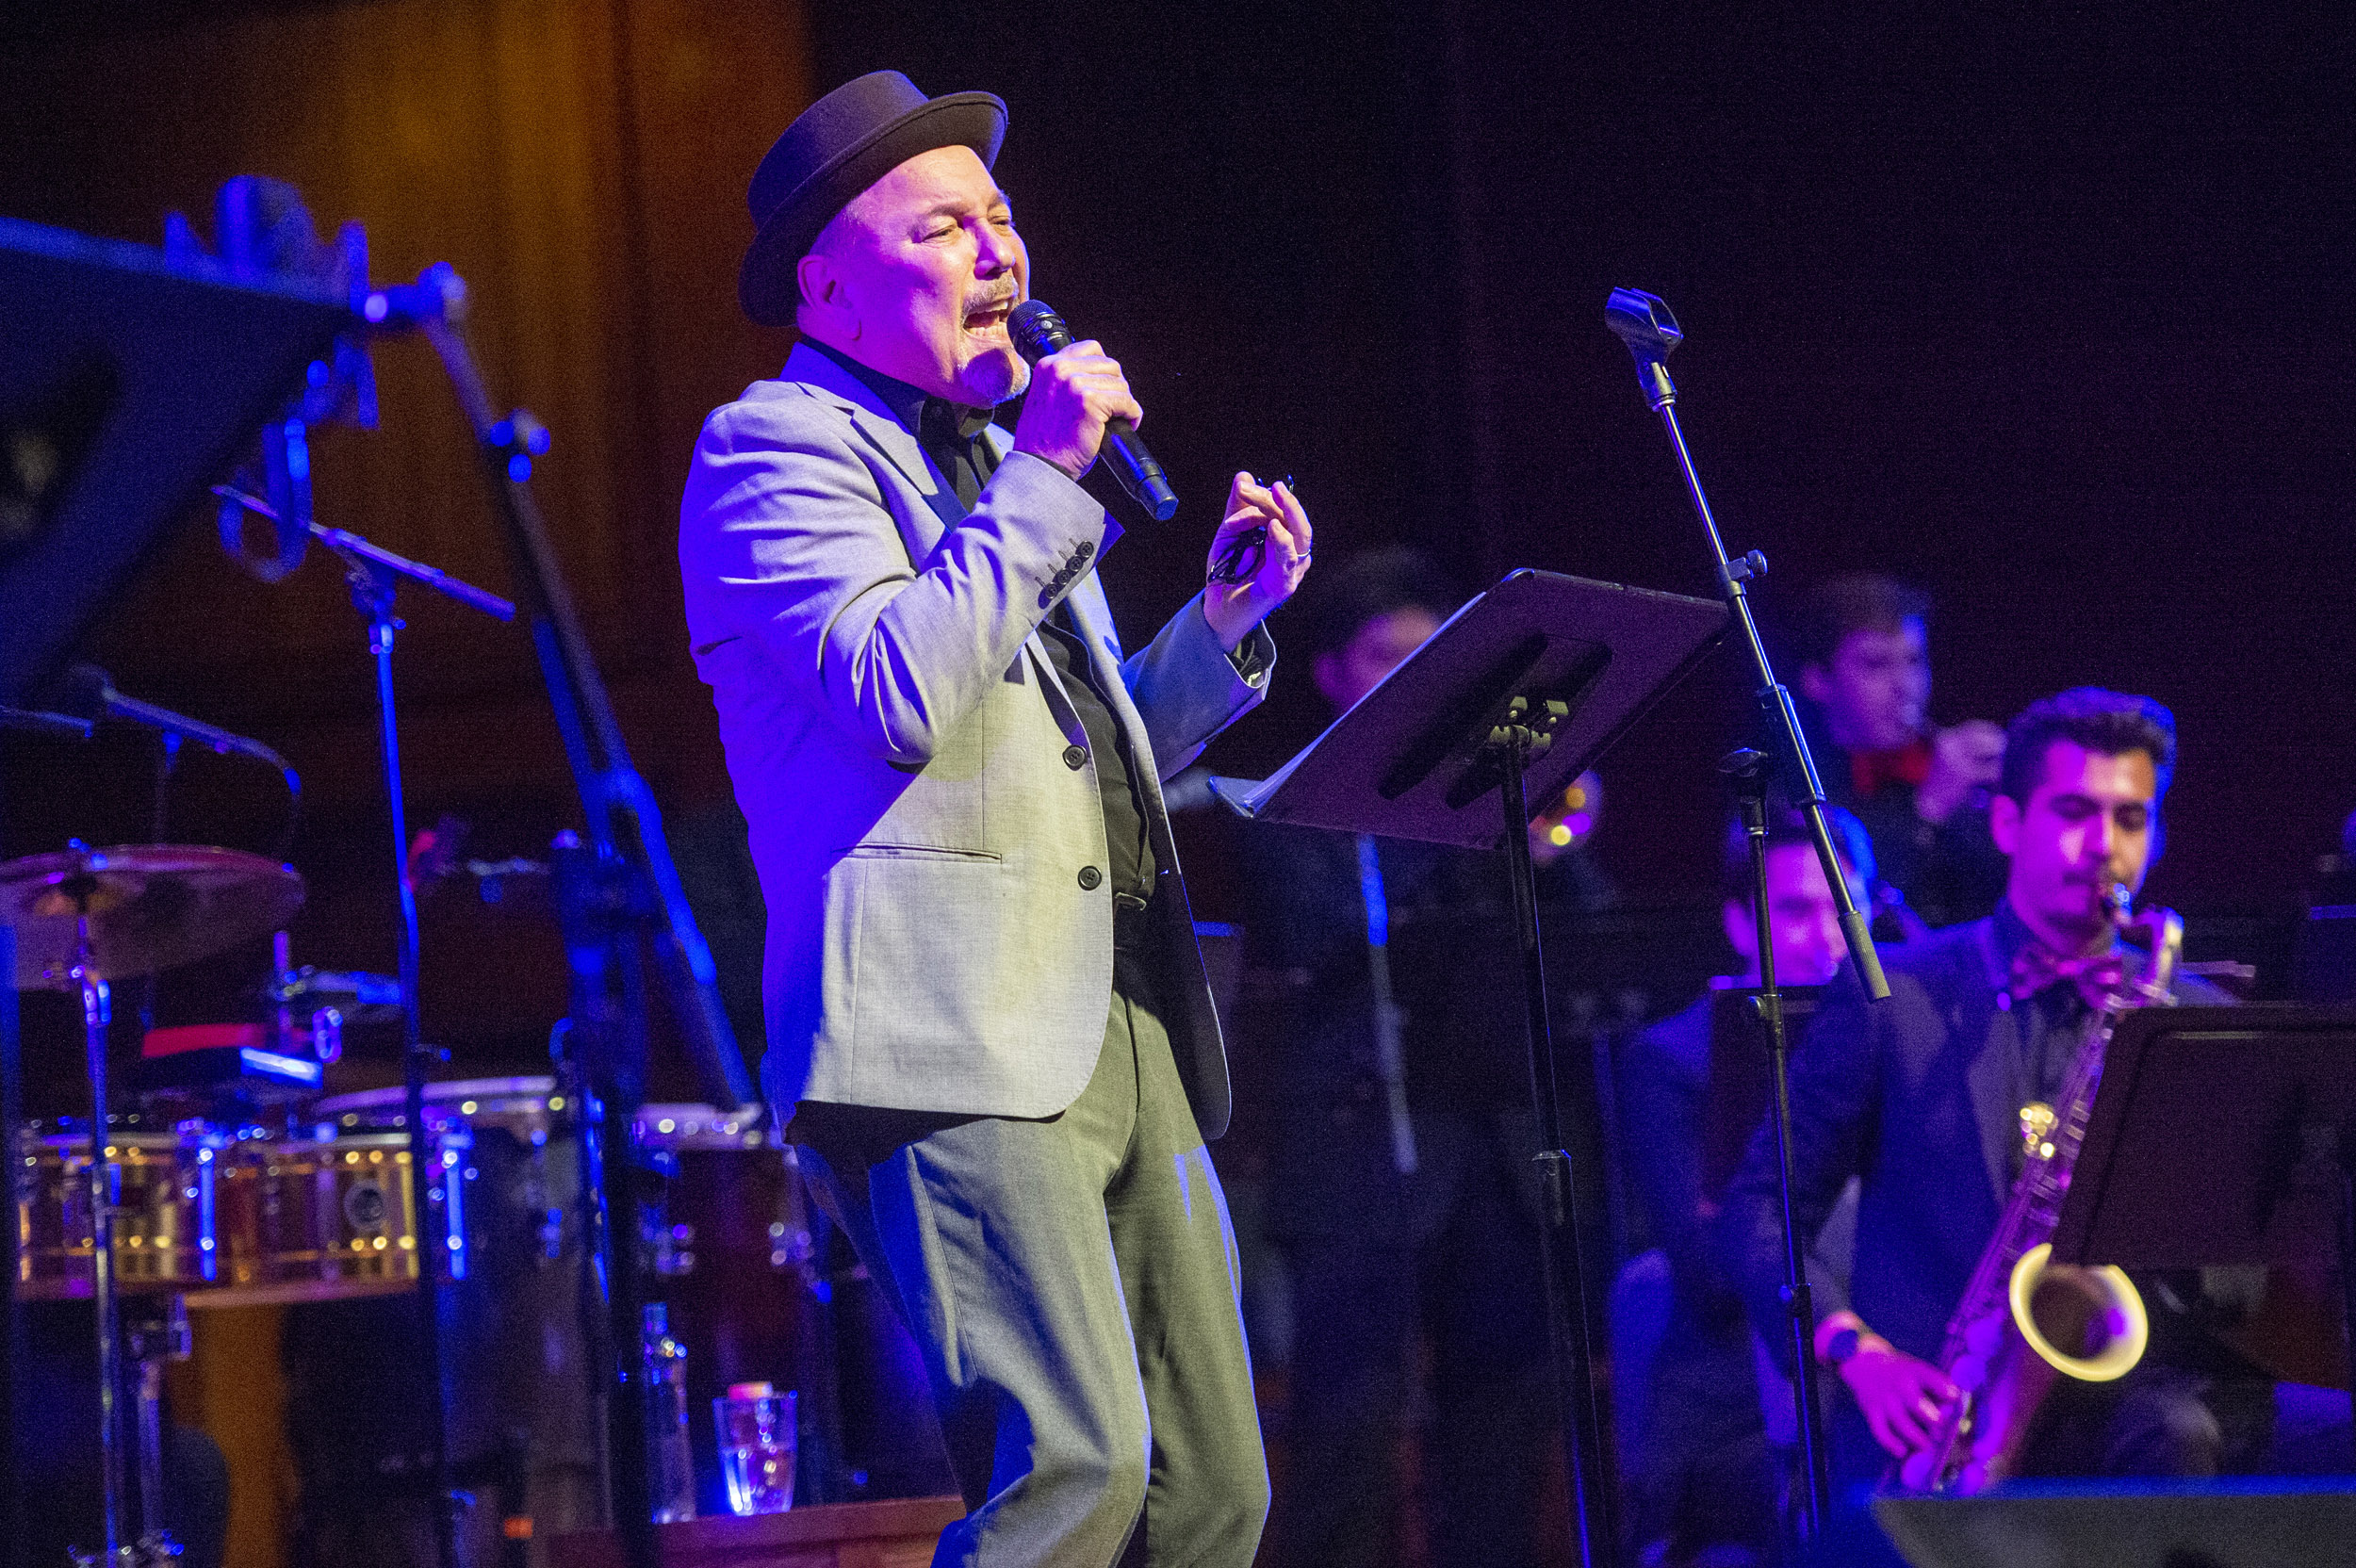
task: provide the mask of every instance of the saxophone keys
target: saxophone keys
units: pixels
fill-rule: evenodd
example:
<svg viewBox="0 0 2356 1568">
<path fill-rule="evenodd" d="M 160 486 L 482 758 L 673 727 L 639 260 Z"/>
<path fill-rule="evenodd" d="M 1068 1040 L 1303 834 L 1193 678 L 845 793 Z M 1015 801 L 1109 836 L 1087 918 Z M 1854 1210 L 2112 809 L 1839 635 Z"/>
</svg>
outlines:
<svg viewBox="0 0 2356 1568">
<path fill-rule="evenodd" d="M 2058 1121 L 2057 1114 L 2051 1105 L 2041 1102 L 2033 1102 L 2023 1106 L 2019 1115 L 2024 1155 L 2034 1158 L 2051 1158 L 2055 1152 L 2051 1136 Z"/>
</svg>

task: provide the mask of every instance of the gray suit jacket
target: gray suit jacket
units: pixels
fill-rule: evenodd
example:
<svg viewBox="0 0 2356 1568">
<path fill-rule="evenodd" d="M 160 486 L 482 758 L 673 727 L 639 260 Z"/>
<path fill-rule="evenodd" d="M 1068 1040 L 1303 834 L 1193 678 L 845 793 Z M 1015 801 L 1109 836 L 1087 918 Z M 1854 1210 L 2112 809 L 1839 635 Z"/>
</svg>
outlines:
<svg viewBox="0 0 2356 1568">
<path fill-rule="evenodd" d="M 711 688 L 767 907 L 764 1089 L 781 1108 L 805 1100 L 952 1113 L 1044 1117 L 1067 1107 L 1087 1085 L 1102 1043 L 1112 986 L 1112 911 L 1102 798 L 1085 731 L 1036 632 L 1056 602 L 1067 596 L 1097 678 L 1133 747 L 1161 881 L 1153 903 L 1162 1012 L 1204 1137 L 1223 1132 L 1230 1109 L 1224 1058 L 1158 784 L 1263 695 L 1275 653 L 1263 629 L 1231 662 L 1193 600 L 1144 649 L 1124 659 L 1093 566 L 1119 526 L 1065 474 L 989 433 L 1004 459 L 969 515 L 910 434 L 861 383 L 822 353 L 797 346 L 778 380 L 759 382 L 706 421 L 684 493 L 680 545 L 687 620 L 698 670 Z"/>
</svg>

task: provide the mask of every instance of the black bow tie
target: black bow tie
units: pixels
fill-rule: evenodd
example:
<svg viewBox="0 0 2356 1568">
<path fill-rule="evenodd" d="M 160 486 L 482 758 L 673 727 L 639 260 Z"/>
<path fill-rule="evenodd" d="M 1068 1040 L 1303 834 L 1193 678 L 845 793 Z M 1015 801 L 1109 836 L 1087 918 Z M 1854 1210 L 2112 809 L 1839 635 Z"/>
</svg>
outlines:
<svg viewBox="0 0 2356 1568">
<path fill-rule="evenodd" d="M 2026 1000 L 2055 985 L 2072 985 L 2090 1009 L 2103 1010 L 2120 988 L 2124 975 L 2123 956 L 2116 947 L 2089 956 L 2067 957 L 2058 956 L 2034 940 L 2016 954 L 2011 967 L 2010 990 L 2015 997 Z"/>
</svg>

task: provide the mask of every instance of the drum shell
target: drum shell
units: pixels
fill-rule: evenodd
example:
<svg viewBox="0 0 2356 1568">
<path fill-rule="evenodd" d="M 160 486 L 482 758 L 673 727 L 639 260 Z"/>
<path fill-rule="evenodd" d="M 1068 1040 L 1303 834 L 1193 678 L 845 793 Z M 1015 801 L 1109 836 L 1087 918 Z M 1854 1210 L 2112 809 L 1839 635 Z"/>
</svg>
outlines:
<svg viewBox="0 0 2356 1568">
<path fill-rule="evenodd" d="M 599 1523 L 598 1431 L 582 1327 L 584 1218 L 579 1197 L 580 1144 L 568 1101 L 543 1077 L 430 1085 L 428 1117 L 437 1161 L 456 1194 L 457 1247 L 449 1247 L 438 1200 L 430 1225 L 452 1264 L 442 1286 L 440 1322 L 452 1482 L 483 1499 L 470 1517 L 491 1529 L 505 1511 L 532 1516 L 540 1539 Z M 430 1473 L 430 1409 L 418 1397 L 424 1357 L 417 1303 L 405 1290 L 402 1297 L 307 1305 L 287 1315 L 283 1343 L 288 1382 L 287 1427 L 302 1470 L 306 1511 L 325 1560 L 356 1560 L 377 1536 L 422 1515 L 422 1478 Z M 321 1102 L 317 1113 L 344 1137 L 403 1135 L 399 1092 L 387 1091 Z"/>
<path fill-rule="evenodd" d="M 408 1139 L 400 1131 L 344 1132 L 327 1138 L 240 1141 L 221 1163 L 221 1291 L 204 1304 L 217 1306 L 331 1299 L 401 1290 L 417 1278 L 419 1235 Z M 436 1174 L 462 1156 L 464 1145 L 436 1138 L 431 1147 Z"/>
<path fill-rule="evenodd" d="M 696 1458 L 698 1511 L 725 1515 L 728 1507 L 717 1467 L 712 1400 L 736 1382 L 765 1381 L 799 1392 L 800 1501 L 823 1500 L 830 1468 L 833 1369 L 825 1312 L 817 1297 L 805 1191 L 791 1151 L 773 1141 L 758 1110 L 732 1117 L 708 1106 L 649 1104 L 642 1108 L 634 1135 L 657 1175 L 641 1179 L 647 1298 L 667 1302 L 671 1333 L 689 1349 L 687 1372 L 691 1446 Z"/>
<path fill-rule="evenodd" d="M 128 1293 L 180 1293 L 212 1285 L 218 1271 L 216 1216 L 218 1153 L 222 1140 L 204 1129 L 175 1132 L 117 1130 L 109 1134 L 106 1152 L 121 1173 L 113 1251 L 117 1289 Z M 84 1298 L 91 1293 L 92 1232 L 89 1200 L 89 1140 L 85 1134 L 35 1125 L 22 1128 L 17 1141 L 14 1193 L 19 1242 L 16 1292 L 20 1299 Z"/>
</svg>

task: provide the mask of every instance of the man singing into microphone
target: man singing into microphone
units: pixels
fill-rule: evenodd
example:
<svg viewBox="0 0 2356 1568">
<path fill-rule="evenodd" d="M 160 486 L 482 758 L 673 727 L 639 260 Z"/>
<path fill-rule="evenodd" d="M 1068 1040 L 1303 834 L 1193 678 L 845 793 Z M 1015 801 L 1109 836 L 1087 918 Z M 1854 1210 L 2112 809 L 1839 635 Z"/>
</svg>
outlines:
<svg viewBox="0 0 2356 1568">
<path fill-rule="evenodd" d="M 1210 559 L 1255 526 L 1267 539 L 1242 580 L 1208 585 L 1141 650 L 1123 659 L 1094 565 L 1120 530 L 1078 484 L 1115 417 L 1142 418 L 1118 365 L 1087 340 L 1026 367 L 1006 335 L 1006 313 L 1026 296 L 1028 257 L 992 173 L 1006 106 L 979 91 L 928 99 L 896 72 L 851 81 L 805 110 L 762 160 L 748 192 L 758 232 L 740 274 L 740 301 L 755 320 L 801 332 L 782 372 L 710 416 L 685 490 L 680 545 L 690 637 L 714 701 L 767 906 L 764 1086 L 819 1189 L 917 1336 L 970 1514 L 943 1535 L 936 1564 L 1250 1564 L 1268 1500 L 1223 1197 L 1203 1144 L 1228 1121 L 1226 1068 L 1158 784 L 1263 695 L 1276 653 L 1260 622 L 1299 587 L 1312 549 L 1309 520 L 1290 492 L 1236 477 Z M 1029 385 L 1011 435 L 988 415 Z"/>
</svg>

